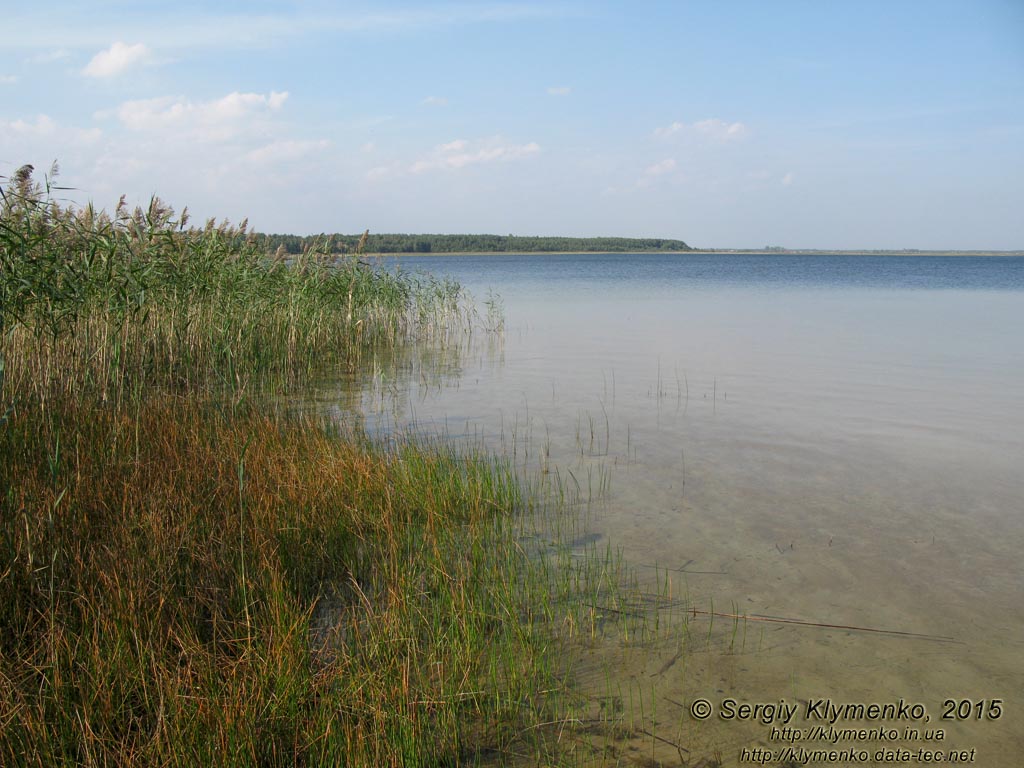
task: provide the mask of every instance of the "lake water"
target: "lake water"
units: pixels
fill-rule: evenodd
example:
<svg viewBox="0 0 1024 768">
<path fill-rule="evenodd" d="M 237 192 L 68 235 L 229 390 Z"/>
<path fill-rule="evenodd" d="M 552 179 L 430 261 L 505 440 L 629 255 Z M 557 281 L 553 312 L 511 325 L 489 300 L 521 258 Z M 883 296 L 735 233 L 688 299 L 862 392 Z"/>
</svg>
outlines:
<svg viewBox="0 0 1024 768">
<path fill-rule="evenodd" d="M 596 702 L 621 697 L 638 714 L 602 759 L 632 758 L 693 766 L 759 761 L 771 749 L 770 765 L 801 763 L 801 754 L 779 754 L 785 748 L 867 750 L 975 750 L 975 765 L 1019 766 L 1024 751 L 1024 259 L 1004 257 L 617 254 L 406 257 L 400 267 L 452 276 L 482 299 L 492 289 L 504 304 L 505 332 L 459 354 L 424 354 L 398 368 L 382 368 L 355 399 L 377 428 L 417 427 L 459 439 L 467 435 L 513 457 L 529 473 L 549 473 L 606 493 L 581 522 L 580 540 L 615 548 L 655 592 L 667 574 L 688 608 L 752 617 L 742 622 L 702 614 L 671 618 L 667 609 L 662 640 L 635 645 L 620 637 L 594 643 L 577 676 Z M 896 728 L 901 739 L 892 743 L 877 733 L 833 745 L 818 731 L 814 701 L 842 704 L 923 703 L 929 720 L 857 719 L 852 709 L 835 721 L 836 728 Z M 759 719 L 724 719 L 729 701 L 798 706 L 787 741 L 761 709 Z M 942 720 L 946 700 L 971 700 L 969 719 Z M 1001 699 L 1002 717 L 976 719 L 978 701 L 987 714 L 992 699 Z M 703 697 L 715 711 L 701 722 L 688 709 Z"/>
</svg>

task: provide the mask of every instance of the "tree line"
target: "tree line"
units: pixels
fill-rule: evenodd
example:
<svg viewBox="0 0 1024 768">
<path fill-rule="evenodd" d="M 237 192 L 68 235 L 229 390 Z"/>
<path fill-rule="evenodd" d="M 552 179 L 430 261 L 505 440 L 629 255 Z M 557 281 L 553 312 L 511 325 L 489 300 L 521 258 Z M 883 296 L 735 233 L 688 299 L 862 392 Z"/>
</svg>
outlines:
<svg viewBox="0 0 1024 768">
<path fill-rule="evenodd" d="M 361 251 L 367 253 L 461 253 L 468 252 L 491 253 L 514 252 L 618 252 L 685 251 L 692 250 L 683 240 L 656 238 L 586 237 L 587 238 L 474 234 L 369 234 Z M 255 236 L 267 251 L 296 255 L 310 249 L 326 250 L 332 253 L 355 253 L 362 235 L 330 234 L 307 236 L 280 234 L 260 234 Z"/>
</svg>

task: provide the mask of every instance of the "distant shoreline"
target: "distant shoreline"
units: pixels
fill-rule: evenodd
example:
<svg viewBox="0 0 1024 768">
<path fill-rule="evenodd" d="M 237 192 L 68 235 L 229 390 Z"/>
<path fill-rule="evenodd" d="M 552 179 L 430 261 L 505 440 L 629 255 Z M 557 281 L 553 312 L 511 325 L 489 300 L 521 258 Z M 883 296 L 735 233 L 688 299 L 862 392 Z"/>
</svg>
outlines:
<svg viewBox="0 0 1024 768">
<path fill-rule="evenodd" d="M 431 234 L 385 233 L 371 234 L 367 231 L 361 235 L 337 233 L 332 234 L 306 235 L 255 233 L 257 240 L 266 251 L 293 257 L 305 252 L 320 253 L 407 256 L 471 255 L 478 256 L 502 254 L 522 256 L 530 255 L 583 254 L 672 254 L 804 255 L 940 256 L 1024 256 L 1024 249 L 1007 250 L 987 249 L 864 249 L 790 248 L 768 244 L 760 248 L 714 247 L 695 247 L 683 240 L 670 238 L 632 238 L 601 236 L 583 237 L 494 235 L 490 234 Z"/>
<path fill-rule="evenodd" d="M 695 248 L 683 251 L 647 250 L 638 249 L 634 251 L 585 251 L 575 250 L 553 251 L 478 251 L 399 252 L 367 253 L 363 256 L 396 257 L 484 256 L 514 255 L 519 256 L 584 255 L 743 255 L 766 256 L 783 255 L 806 256 L 843 256 L 966 257 L 1024 257 L 1024 251 L 997 251 L 980 250 L 976 251 L 886 250 L 839 250 L 817 249 L 782 250 L 734 249 L 699 249 Z"/>
</svg>

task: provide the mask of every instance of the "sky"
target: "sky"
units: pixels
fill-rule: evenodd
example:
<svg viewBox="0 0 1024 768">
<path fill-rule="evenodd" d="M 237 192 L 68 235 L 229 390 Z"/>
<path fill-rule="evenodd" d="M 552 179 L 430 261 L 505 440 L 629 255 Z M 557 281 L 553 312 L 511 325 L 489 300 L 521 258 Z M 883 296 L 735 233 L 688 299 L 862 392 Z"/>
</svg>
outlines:
<svg viewBox="0 0 1024 768">
<path fill-rule="evenodd" d="M 302 234 L 360 231 L 679 238 L 696 247 L 1024 249 L 1024 0 L 945 0 L 588 2 L 321 2 L 149 0 L 29 3 L 0 0 L 0 177 L 30 162 L 39 175 L 57 161 L 60 200 L 112 209 L 122 194 L 135 205 L 158 195 L 178 210 L 187 205 L 193 220 L 248 220 L 257 231 Z"/>
</svg>

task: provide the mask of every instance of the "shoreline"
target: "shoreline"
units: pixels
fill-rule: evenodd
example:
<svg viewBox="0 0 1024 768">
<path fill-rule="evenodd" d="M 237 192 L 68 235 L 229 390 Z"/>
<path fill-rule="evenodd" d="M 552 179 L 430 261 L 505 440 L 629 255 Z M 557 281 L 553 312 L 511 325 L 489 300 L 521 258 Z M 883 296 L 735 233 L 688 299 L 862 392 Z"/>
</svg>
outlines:
<svg viewBox="0 0 1024 768">
<path fill-rule="evenodd" d="M 963 251 L 916 250 L 912 251 L 886 250 L 838 250 L 816 249 L 767 251 L 752 249 L 692 249 L 685 251 L 641 250 L 631 251 L 463 251 L 441 252 L 392 252 L 363 254 L 364 257 L 418 257 L 463 256 L 502 256 L 605 255 L 733 255 L 772 256 L 778 255 L 799 256 L 874 256 L 935 257 L 1024 257 L 1024 251 L 997 251 L 993 250 Z M 339 254 L 345 256 L 353 254 Z"/>
</svg>

